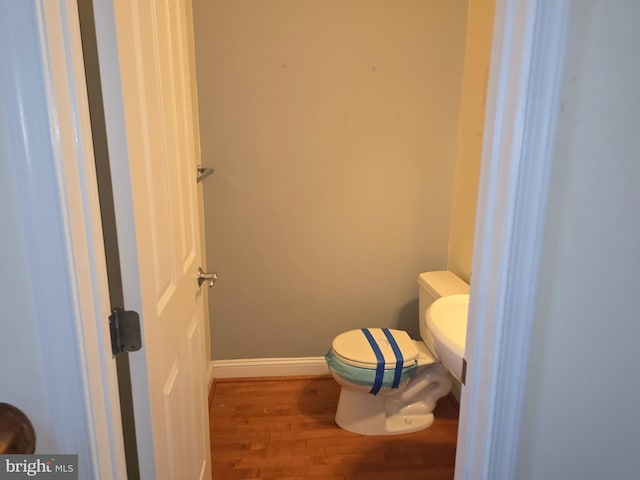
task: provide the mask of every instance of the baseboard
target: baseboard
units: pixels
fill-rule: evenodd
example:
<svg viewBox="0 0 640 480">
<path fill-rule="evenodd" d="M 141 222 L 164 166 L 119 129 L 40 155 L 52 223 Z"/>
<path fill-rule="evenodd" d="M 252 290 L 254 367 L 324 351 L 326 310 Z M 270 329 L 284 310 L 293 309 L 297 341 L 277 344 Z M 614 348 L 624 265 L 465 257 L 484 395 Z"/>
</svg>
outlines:
<svg viewBox="0 0 640 480">
<path fill-rule="evenodd" d="M 322 375 L 328 375 L 329 371 L 325 361 L 324 357 L 294 357 L 292 358 L 269 358 L 247 359 L 225 360 L 213 360 L 211 363 L 211 378 L 231 378 L 254 377 L 287 376 Z"/>
</svg>

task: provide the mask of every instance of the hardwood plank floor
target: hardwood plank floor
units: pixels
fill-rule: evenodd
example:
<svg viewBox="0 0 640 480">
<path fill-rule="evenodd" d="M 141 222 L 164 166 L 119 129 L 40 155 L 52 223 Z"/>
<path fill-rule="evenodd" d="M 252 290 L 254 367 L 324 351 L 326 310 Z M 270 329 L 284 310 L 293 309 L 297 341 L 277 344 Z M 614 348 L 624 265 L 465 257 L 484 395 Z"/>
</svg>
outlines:
<svg viewBox="0 0 640 480">
<path fill-rule="evenodd" d="M 214 382 L 210 396 L 210 423 L 213 480 L 255 479 L 276 480 L 449 480 L 453 478 L 458 420 L 458 408 L 454 399 L 446 397 L 439 401 L 435 412 L 436 420 L 431 427 L 420 432 L 397 436 L 361 436 L 340 429 L 333 421 L 339 394 L 339 387 L 331 377 L 236 379 L 222 379 Z"/>
</svg>

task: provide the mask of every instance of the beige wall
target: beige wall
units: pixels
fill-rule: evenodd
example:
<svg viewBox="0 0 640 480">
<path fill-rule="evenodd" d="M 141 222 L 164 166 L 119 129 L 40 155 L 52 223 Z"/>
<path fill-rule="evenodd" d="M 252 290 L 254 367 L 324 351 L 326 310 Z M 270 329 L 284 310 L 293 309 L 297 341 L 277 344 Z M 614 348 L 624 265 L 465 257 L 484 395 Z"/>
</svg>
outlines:
<svg viewBox="0 0 640 480">
<path fill-rule="evenodd" d="M 481 159 L 487 84 L 491 50 L 495 0 L 470 0 L 467 22 L 467 33 L 458 136 L 453 201 L 449 247 L 448 268 L 466 281 L 470 283 L 478 184 Z"/>
<path fill-rule="evenodd" d="M 398 326 L 417 336 L 417 275 L 422 271 L 446 268 L 467 10 L 467 1 L 379 0 L 251 0 L 221 1 L 195 0 L 194 7 L 202 154 L 203 162 L 217 170 L 204 186 L 208 268 L 219 272 L 220 279 L 211 293 L 212 349 L 215 359 L 269 357 L 324 355 L 336 333 L 361 326 Z"/>
</svg>

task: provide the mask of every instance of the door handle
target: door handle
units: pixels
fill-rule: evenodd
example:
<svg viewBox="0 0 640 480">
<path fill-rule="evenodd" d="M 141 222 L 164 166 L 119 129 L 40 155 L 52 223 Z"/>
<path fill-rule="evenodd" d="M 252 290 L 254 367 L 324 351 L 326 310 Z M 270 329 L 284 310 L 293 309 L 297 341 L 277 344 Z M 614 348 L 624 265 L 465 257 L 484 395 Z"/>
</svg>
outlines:
<svg viewBox="0 0 640 480">
<path fill-rule="evenodd" d="M 198 286 L 201 287 L 204 282 L 208 281 L 209 288 L 213 287 L 215 282 L 217 281 L 218 277 L 216 273 L 207 273 L 199 266 L 196 278 L 198 282 Z"/>
</svg>

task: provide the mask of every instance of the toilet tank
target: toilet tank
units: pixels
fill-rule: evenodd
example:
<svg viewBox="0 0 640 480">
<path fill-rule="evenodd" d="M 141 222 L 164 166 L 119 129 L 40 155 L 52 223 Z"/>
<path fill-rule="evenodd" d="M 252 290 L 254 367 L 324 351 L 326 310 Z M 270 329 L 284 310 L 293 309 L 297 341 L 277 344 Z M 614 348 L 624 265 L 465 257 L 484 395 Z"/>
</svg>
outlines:
<svg viewBox="0 0 640 480">
<path fill-rule="evenodd" d="M 418 279 L 419 287 L 419 325 L 421 338 L 433 352 L 433 343 L 429 334 L 427 334 L 426 319 L 425 314 L 429 306 L 437 299 L 443 296 L 458 294 L 469 294 L 469 285 L 453 273 L 449 271 L 433 271 L 420 274 Z"/>
</svg>

